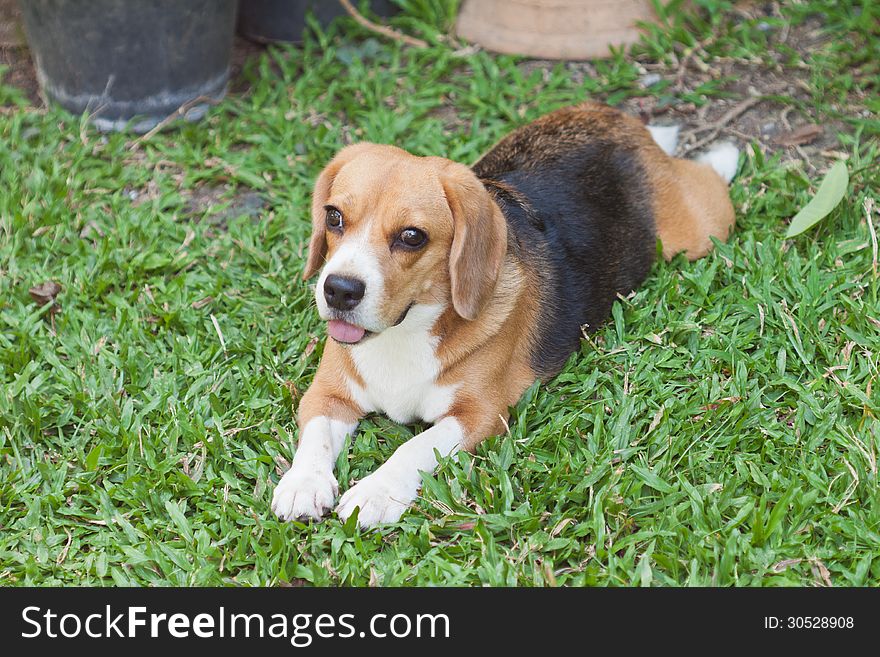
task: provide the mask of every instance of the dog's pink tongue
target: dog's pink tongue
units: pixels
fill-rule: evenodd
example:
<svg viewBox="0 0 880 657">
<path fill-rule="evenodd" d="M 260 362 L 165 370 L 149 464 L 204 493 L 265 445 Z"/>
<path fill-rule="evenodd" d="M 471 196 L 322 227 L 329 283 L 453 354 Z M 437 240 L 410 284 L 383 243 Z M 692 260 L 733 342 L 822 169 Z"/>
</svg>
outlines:
<svg viewBox="0 0 880 657">
<path fill-rule="evenodd" d="M 361 340 L 365 333 L 365 329 L 341 320 L 330 320 L 328 323 L 328 332 L 331 337 L 340 342 L 347 343 L 355 343 Z"/>
</svg>

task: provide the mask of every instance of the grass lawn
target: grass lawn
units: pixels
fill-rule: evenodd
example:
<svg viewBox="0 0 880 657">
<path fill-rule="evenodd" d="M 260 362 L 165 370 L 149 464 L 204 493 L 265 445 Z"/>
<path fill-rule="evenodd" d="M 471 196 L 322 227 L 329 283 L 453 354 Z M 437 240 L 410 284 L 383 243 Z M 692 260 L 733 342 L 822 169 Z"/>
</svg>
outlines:
<svg viewBox="0 0 880 657">
<path fill-rule="evenodd" d="M 455 3 L 403 0 L 409 12 L 392 23 L 433 44 L 422 51 L 377 38 L 345 18 L 297 47 L 272 47 L 249 60 L 231 95 L 203 121 L 139 141 L 128 135 L 100 135 L 78 118 L 33 106 L 17 88 L 0 85 L 0 585 L 877 585 L 880 581 L 880 498 L 877 463 L 880 446 L 880 283 L 874 230 L 878 215 L 880 34 L 877 3 L 821 0 L 740 5 L 697 0 L 698 12 L 669 17 L 629 53 L 593 63 L 545 63 L 480 52 L 445 39 Z M 314 310 L 310 286 L 301 282 L 310 187 L 321 166 L 346 142 L 369 139 L 469 163 L 508 131 L 554 108 L 593 97 L 685 128 L 685 148 L 716 131 L 745 149 L 732 189 L 738 226 L 730 241 L 699 262 L 658 262 L 644 287 L 614 305 L 613 316 L 550 383 L 532 388 L 512 412 L 509 434 L 487 440 L 475 454 L 446 461 L 399 524 L 361 533 L 332 516 L 317 524 L 281 523 L 270 512 L 271 490 L 290 460 L 296 437 L 294 410 L 320 359 L 325 331 Z M 370 416 L 339 459 L 340 488 L 368 474 L 420 428 Z M 794 239 L 783 239 L 789 220 L 810 198 L 831 161 L 846 157 L 851 186 L 842 204 L 817 227 Z M 49 280 L 61 284 L 56 306 L 34 302 L 28 289 Z M 822 134 L 799 138 L 786 132 L 814 123 Z"/>
</svg>

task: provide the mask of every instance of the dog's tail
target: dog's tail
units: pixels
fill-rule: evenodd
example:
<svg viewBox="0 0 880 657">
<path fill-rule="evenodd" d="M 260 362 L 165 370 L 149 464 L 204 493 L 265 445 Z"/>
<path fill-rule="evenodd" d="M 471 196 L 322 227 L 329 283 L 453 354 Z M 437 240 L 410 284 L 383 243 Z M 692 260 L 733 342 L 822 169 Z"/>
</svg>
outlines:
<svg viewBox="0 0 880 657">
<path fill-rule="evenodd" d="M 726 183 L 730 183 L 737 172 L 739 159 L 739 149 L 731 142 L 715 143 L 708 151 L 696 157 L 696 161 L 710 165 Z M 679 126 L 646 126 L 654 140 L 662 150 L 670 156 L 674 156 L 678 140 Z"/>
<path fill-rule="evenodd" d="M 678 127 L 648 126 L 648 130 L 659 148 L 648 148 L 645 154 L 649 176 L 655 191 L 654 206 L 657 232 L 663 246 L 663 255 L 668 259 L 683 251 L 690 260 L 702 257 L 712 249 L 712 237 L 721 240 L 726 239 L 735 221 L 734 211 L 729 195 L 728 185 L 738 169 L 739 150 L 731 143 L 717 143 L 694 160 L 674 157 L 678 139 Z"/>
<path fill-rule="evenodd" d="M 739 150 L 732 142 L 722 142 L 714 145 L 706 152 L 696 158 L 697 161 L 708 164 L 718 173 L 725 182 L 730 183 L 736 174 L 738 168 L 739 158 Z"/>
</svg>

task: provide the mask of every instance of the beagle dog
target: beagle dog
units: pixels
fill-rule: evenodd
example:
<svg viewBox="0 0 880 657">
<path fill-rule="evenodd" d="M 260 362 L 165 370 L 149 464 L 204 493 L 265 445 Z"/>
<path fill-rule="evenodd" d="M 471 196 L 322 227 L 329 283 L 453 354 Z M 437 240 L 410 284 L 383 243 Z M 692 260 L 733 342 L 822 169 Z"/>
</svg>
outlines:
<svg viewBox="0 0 880 657">
<path fill-rule="evenodd" d="M 422 472 L 433 472 L 439 458 L 473 448 L 486 437 L 504 432 L 509 409 L 535 380 L 552 378 L 579 347 L 583 329 L 593 330 L 609 315 L 615 296 L 633 291 L 649 273 L 660 238 L 666 259 L 683 251 L 692 261 L 710 252 L 713 238 L 725 240 L 735 221 L 727 186 L 736 171 L 739 153 L 730 143 L 716 147 L 697 161 L 674 158 L 675 129 L 647 128 L 638 120 L 597 102 L 557 110 L 509 134 L 470 168 L 441 157 L 416 157 L 395 146 L 360 143 L 343 148 L 317 177 L 312 202 L 312 230 L 304 279 L 320 272 L 315 293 L 318 311 L 330 335 L 314 380 L 298 407 L 299 442 L 291 466 L 275 489 L 271 508 L 282 519 L 319 519 L 333 507 L 339 491 L 333 468 L 347 437 L 366 413 L 380 412 L 400 423 L 423 421 L 434 426 L 401 445 L 382 466 L 347 490 L 334 510 L 345 521 L 358 509 L 362 528 L 397 521 L 418 494 Z"/>
</svg>

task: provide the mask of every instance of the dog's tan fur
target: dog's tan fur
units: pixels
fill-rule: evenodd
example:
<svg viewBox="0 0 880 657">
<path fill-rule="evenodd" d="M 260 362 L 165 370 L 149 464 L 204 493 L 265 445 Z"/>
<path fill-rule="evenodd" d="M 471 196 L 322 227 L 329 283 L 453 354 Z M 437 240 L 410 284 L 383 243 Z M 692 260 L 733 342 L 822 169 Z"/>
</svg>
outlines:
<svg viewBox="0 0 880 657">
<path fill-rule="evenodd" d="M 412 298 L 418 303 L 439 303 L 447 307 L 433 330 L 440 339 L 437 355 L 441 363 L 440 385 L 463 382 L 449 413 L 459 416 L 468 433 L 468 447 L 503 429 L 507 410 L 534 378 L 528 363 L 529 331 L 523 331 L 524 319 L 535 316 L 537 293 L 529 288 L 531 279 L 518 262 L 505 258 L 507 234 L 503 215 L 482 184 L 466 166 L 441 158 L 418 158 L 391 146 L 360 144 L 344 148 L 324 170 L 316 182 L 312 206 L 313 230 L 304 278 L 310 278 L 332 254 L 341 238 L 325 229 L 325 206 L 331 204 L 343 211 L 347 224 L 345 239 L 367 229 L 370 241 L 383 246 L 404 226 L 430 226 L 431 244 L 420 254 L 388 255 L 381 263 L 387 288 L 383 316 L 390 325 Z M 364 413 L 351 396 L 345 378 L 363 385 L 348 349 L 329 340 L 315 378 L 299 405 L 298 422 L 301 427 L 322 414 L 351 422 Z M 495 399 L 489 407 L 480 400 Z"/>
</svg>

